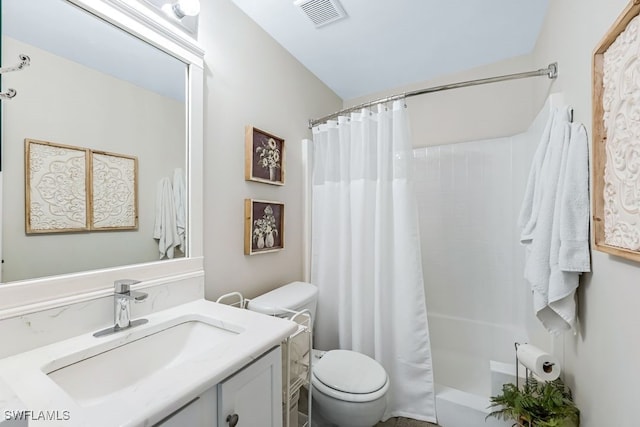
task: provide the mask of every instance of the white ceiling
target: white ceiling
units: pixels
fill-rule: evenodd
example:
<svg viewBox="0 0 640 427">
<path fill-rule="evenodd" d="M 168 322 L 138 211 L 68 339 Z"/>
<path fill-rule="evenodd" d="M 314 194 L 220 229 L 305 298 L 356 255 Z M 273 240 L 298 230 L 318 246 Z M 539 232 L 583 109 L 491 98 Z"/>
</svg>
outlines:
<svg viewBox="0 0 640 427">
<path fill-rule="evenodd" d="M 342 98 L 346 100 L 460 71 L 529 53 L 533 50 L 547 8 L 548 0 L 342 0 L 341 4 L 348 15 L 346 19 L 318 28 L 293 4 L 293 0 L 231 0 L 304 65 Z"/>
</svg>

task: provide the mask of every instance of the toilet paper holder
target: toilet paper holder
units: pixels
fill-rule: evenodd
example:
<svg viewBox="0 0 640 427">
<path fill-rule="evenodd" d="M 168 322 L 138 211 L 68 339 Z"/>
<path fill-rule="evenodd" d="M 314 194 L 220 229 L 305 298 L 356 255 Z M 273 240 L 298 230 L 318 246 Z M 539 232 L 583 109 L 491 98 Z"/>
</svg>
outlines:
<svg viewBox="0 0 640 427">
<path fill-rule="evenodd" d="M 519 388 L 519 366 L 520 364 L 518 356 L 518 348 L 522 343 L 514 342 L 515 349 L 516 369 L 516 388 Z M 542 369 L 547 373 L 551 372 L 555 364 L 550 362 L 544 362 Z M 531 375 L 533 375 L 531 370 L 527 366 L 523 365 L 525 369 L 525 381 L 529 382 L 528 381 Z"/>
</svg>

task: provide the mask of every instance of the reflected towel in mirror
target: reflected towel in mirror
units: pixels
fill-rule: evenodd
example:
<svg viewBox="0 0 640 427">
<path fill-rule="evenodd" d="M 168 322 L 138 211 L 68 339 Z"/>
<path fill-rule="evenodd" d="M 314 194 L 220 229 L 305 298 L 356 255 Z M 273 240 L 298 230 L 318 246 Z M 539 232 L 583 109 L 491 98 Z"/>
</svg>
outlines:
<svg viewBox="0 0 640 427">
<path fill-rule="evenodd" d="M 160 259 L 174 257 L 174 249 L 181 244 L 180 237 L 178 234 L 176 222 L 176 210 L 172 185 L 170 179 L 165 177 L 158 182 L 157 187 L 155 221 L 153 238 L 158 240 Z"/>
<path fill-rule="evenodd" d="M 173 181 L 173 193 L 176 217 L 176 223 L 177 231 L 180 241 L 179 249 L 184 253 L 186 253 L 185 249 L 186 211 L 185 207 L 186 203 L 186 194 L 184 174 L 181 168 L 177 168 L 174 170 Z"/>
</svg>

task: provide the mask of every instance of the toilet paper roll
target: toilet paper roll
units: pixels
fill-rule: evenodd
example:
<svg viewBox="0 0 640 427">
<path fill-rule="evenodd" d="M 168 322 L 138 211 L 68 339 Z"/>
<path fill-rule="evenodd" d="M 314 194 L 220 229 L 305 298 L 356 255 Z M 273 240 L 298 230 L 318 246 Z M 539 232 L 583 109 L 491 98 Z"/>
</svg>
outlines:
<svg viewBox="0 0 640 427">
<path fill-rule="evenodd" d="M 560 374 L 560 367 L 558 359 L 554 356 L 532 345 L 526 344 L 522 344 L 518 346 L 516 354 L 519 362 L 535 374 L 539 378 L 545 381 L 552 381 L 558 378 Z"/>
</svg>

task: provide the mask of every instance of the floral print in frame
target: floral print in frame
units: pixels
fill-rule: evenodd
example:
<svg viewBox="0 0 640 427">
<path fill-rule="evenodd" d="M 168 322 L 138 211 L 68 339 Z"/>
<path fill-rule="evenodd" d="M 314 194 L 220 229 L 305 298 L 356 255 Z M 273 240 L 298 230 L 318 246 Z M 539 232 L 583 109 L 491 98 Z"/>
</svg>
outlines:
<svg viewBox="0 0 640 427">
<path fill-rule="evenodd" d="M 613 255 L 640 262 L 640 204 L 638 196 L 640 189 L 640 161 L 638 145 L 640 126 L 638 119 L 638 74 L 640 18 L 640 2 L 631 1 L 614 22 L 594 51 L 592 65 L 592 121 L 593 125 L 591 147 L 592 220 L 591 225 L 592 241 L 594 249 Z"/>
<path fill-rule="evenodd" d="M 277 251 L 284 248 L 284 204 L 279 202 L 249 199 L 245 199 L 245 232 L 244 247 L 246 255 L 252 255 L 260 253 L 265 253 Z"/>
<path fill-rule="evenodd" d="M 84 148 L 69 146 L 25 138 L 25 230 L 27 234 L 70 232 L 87 231 L 89 227 L 88 212 L 88 176 L 89 150 Z"/>
<path fill-rule="evenodd" d="M 137 195 L 137 157 L 98 151 L 91 151 L 90 181 L 92 186 L 91 211 L 91 230 L 129 230 L 138 228 Z"/>
<path fill-rule="evenodd" d="M 245 133 L 245 179 L 275 185 L 284 185 L 285 177 L 285 141 L 281 138 L 251 126 L 246 126 Z"/>
<path fill-rule="evenodd" d="M 27 234 L 114 230 L 134 230 L 138 228 L 137 183 L 137 157 L 111 153 L 26 138 L 25 143 L 25 230 Z"/>
</svg>

